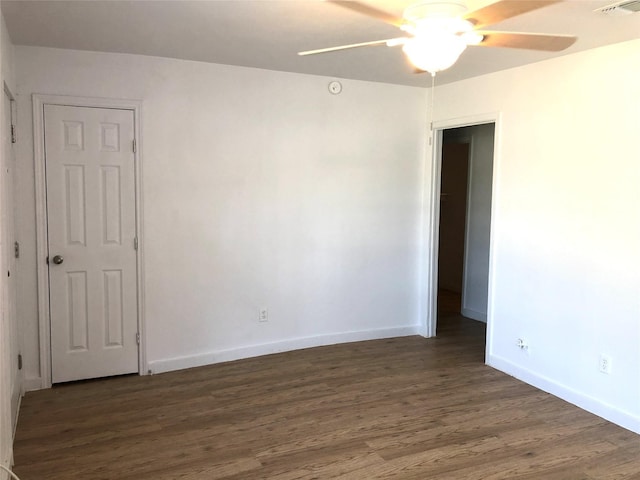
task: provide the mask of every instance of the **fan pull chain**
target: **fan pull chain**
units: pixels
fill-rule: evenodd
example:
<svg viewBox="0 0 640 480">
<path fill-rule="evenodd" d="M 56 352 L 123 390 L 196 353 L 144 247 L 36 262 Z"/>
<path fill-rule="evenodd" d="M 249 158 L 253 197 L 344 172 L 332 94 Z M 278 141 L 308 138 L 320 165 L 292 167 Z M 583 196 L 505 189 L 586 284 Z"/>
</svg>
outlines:
<svg viewBox="0 0 640 480">
<path fill-rule="evenodd" d="M 431 92 L 431 96 L 429 110 L 429 126 L 430 130 L 429 139 L 429 145 L 432 145 L 433 133 L 433 118 L 434 104 L 435 82 L 435 78 L 436 74 L 434 71 L 431 75 L 432 79 Z"/>
</svg>

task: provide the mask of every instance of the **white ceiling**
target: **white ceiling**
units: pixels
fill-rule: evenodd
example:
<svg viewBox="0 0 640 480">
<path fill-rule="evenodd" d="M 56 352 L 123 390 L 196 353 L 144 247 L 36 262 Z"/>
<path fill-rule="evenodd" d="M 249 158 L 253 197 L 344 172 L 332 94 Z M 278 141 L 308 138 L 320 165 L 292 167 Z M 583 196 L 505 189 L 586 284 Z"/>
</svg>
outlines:
<svg viewBox="0 0 640 480">
<path fill-rule="evenodd" d="M 401 36 L 395 27 L 326 2 L 309 0 L 153 1 L 86 0 L 82 1 L 2 1 L 1 6 L 13 44 L 149 55 L 277 70 L 426 87 L 430 82 L 429 74 L 414 74 L 400 49 L 383 46 L 362 48 L 306 57 L 296 56 L 298 51 Z M 470 47 L 452 68 L 438 75 L 438 83 L 446 83 L 583 50 L 640 37 L 640 14 L 609 16 L 592 12 L 597 8 L 610 4 L 613 0 L 568 0 L 503 22 L 490 28 L 496 30 L 570 34 L 578 36 L 578 41 L 567 51 L 555 54 L 513 49 Z M 416 2 L 409 0 L 368 0 L 367 4 L 400 16 L 405 7 Z M 471 10 L 492 2 L 492 0 L 466 0 Z"/>
</svg>

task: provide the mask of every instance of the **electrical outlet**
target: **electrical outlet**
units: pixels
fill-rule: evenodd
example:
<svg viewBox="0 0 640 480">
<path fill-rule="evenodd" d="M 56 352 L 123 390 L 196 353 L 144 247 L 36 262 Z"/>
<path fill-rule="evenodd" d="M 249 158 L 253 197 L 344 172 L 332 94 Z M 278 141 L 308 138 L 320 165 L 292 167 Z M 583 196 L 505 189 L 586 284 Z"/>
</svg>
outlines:
<svg viewBox="0 0 640 480">
<path fill-rule="evenodd" d="M 527 351 L 528 351 L 529 346 L 527 340 L 523 338 L 518 338 L 516 344 L 516 346 L 522 350 Z"/>
<path fill-rule="evenodd" d="M 601 354 L 599 360 L 599 368 L 600 372 L 605 374 L 609 374 L 611 373 L 612 365 L 612 360 L 610 356 L 603 354 Z"/>
<path fill-rule="evenodd" d="M 258 318 L 259 322 L 267 322 L 268 320 L 268 309 L 263 307 L 264 308 L 260 308 Z"/>
</svg>

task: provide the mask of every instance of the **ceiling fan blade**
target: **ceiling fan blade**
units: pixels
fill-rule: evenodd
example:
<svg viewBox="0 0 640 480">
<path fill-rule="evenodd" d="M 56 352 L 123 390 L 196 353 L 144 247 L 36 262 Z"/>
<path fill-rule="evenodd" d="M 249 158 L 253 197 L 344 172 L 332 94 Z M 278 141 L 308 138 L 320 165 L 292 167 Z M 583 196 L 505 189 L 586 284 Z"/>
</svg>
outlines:
<svg viewBox="0 0 640 480">
<path fill-rule="evenodd" d="M 492 25 L 507 19 L 544 7 L 563 1 L 564 0 L 500 0 L 496 2 L 474 11 L 467 12 L 463 18 L 472 22 L 477 29 L 488 25 Z"/>
<path fill-rule="evenodd" d="M 384 45 L 391 46 L 395 46 L 404 44 L 407 38 L 403 37 L 390 39 L 366 42 L 325 48 L 306 51 L 298 52 L 298 56 L 304 56 L 337 51 L 368 46 Z"/>
<path fill-rule="evenodd" d="M 328 2 L 351 10 L 365 15 L 382 21 L 389 24 L 399 27 L 405 23 L 403 19 L 391 14 L 360 2 L 355 1 L 333 0 L 328 0 Z"/>
<path fill-rule="evenodd" d="M 557 35 L 511 32 L 489 31 L 476 31 L 485 37 L 477 46 L 492 47 L 500 47 L 547 51 L 561 51 L 573 45 L 578 37 L 567 35 Z"/>
</svg>

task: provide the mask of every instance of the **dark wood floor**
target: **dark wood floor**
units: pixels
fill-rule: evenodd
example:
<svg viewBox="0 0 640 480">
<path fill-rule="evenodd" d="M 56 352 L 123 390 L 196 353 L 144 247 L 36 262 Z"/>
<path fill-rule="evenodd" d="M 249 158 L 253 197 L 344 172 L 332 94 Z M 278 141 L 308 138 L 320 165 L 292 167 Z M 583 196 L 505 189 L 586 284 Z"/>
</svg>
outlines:
<svg viewBox="0 0 640 480">
<path fill-rule="evenodd" d="M 407 479 L 640 479 L 640 437 L 483 365 L 485 325 L 445 311 L 441 313 L 437 338 L 406 337 L 309 349 L 147 377 L 131 376 L 79 383 L 27 394 L 22 404 L 15 448 L 16 473 L 24 480 L 124 480 L 222 479 L 233 480 L 269 479 L 278 480 L 343 478 L 360 480 L 384 478 Z"/>
</svg>

